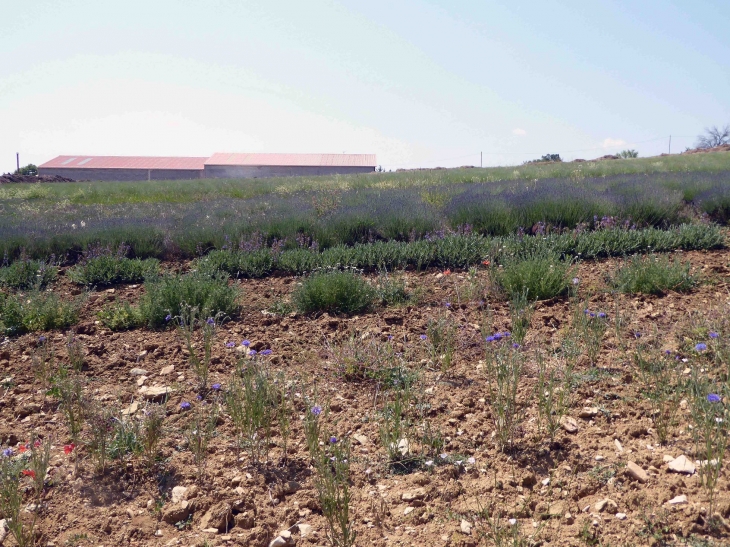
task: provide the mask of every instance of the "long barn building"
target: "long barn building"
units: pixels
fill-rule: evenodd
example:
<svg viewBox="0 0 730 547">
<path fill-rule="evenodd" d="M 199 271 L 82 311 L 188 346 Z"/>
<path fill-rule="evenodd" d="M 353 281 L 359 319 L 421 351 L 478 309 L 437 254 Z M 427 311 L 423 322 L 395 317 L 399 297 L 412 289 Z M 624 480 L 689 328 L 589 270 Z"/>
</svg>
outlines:
<svg viewBox="0 0 730 547">
<path fill-rule="evenodd" d="M 376 168 L 375 154 L 288 154 L 266 153 L 217 153 L 210 157 L 146 157 L 124 156 L 59 156 L 39 166 L 39 175 L 58 175 L 77 180 L 131 181 L 215 178 L 256 178 L 344 174 L 373 172 Z"/>
</svg>

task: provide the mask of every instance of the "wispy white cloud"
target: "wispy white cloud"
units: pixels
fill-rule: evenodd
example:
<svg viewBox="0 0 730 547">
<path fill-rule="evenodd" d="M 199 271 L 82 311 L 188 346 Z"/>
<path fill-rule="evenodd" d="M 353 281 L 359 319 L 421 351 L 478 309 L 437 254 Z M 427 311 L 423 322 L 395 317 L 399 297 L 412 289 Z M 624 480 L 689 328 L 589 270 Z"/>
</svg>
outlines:
<svg viewBox="0 0 730 547">
<path fill-rule="evenodd" d="M 622 139 L 605 138 L 602 144 L 603 148 L 615 148 L 624 146 L 628 143 Z"/>
<path fill-rule="evenodd" d="M 518 128 L 516 128 L 512 130 L 512 132 L 514 135 L 523 136 L 527 135 L 527 133 L 524 129 Z"/>
</svg>

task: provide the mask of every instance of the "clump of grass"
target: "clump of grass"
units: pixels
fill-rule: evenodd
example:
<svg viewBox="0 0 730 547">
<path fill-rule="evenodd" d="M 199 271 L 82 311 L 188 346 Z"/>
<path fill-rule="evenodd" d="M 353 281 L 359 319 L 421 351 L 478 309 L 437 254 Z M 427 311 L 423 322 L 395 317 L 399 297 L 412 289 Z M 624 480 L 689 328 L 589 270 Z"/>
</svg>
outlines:
<svg viewBox="0 0 730 547">
<path fill-rule="evenodd" d="M 392 388 L 402 383 L 410 374 L 397 354 L 391 340 L 383 341 L 372 338 L 364 340 L 354 335 L 340 342 L 328 345 L 327 349 L 329 356 L 345 380 L 352 382 L 374 382 L 382 388 Z"/>
<path fill-rule="evenodd" d="M 511 296 L 510 303 L 511 331 L 512 337 L 515 343 L 522 344 L 529 328 L 534 308 L 534 302 L 528 298 L 529 289 L 525 288 L 522 292 L 516 293 Z"/>
<path fill-rule="evenodd" d="M 44 288 L 55 280 L 57 273 L 57 265 L 53 259 L 48 261 L 40 260 L 33 260 L 24 257 L 14 262 L 7 266 L 0 267 L 0 286 L 6 287 L 19 290 L 40 289 Z"/>
<path fill-rule="evenodd" d="M 244 251 L 215 250 L 196 261 L 195 267 L 201 272 L 212 274 L 219 272 L 224 272 L 235 278 L 261 278 L 270 274 L 274 268 L 276 255 L 272 250 L 265 248 L 248 252 Z"/>
<path fill-rule="evenodd" d="M 40 336 L 37 342 L 37 345 L 32 354 L 31 365 L 34 377 L 41 383 L 42 390 L 48 389 L 54 368 L 55 354 L 51 345 L 46 336 Z"/>
<path fill-rule="evenodd" d="M 144 321 L 151 327 L 160 327 L 166 325 L 171 317 L 179 316 L 184 308 L 197 308 L 200 317 L 210 317 L 220 313 L 229 316 L 237 314 L 239 307 L 238 303 L 239 291 L 237 287 L 229 285 L 227 276 L 223 274 L 216 274 L 210 275 L 198 272 L 193 272 L 183 275 L 169 275 L 145 280 L 145 292 L 140 303 L 140 312 Z"/>
<path fill-rule="evenodd" d="M 72 369 L 76 371 L 81 371 L 85 363 L 86 353 L 85 346 L 79 337 L 72 331 L 68 334 L 66 346 L 67 354 Z"/>
<path fill-rule="evenodd" d="M 326 312 L 334 314 L 343 314 L 350 315 L 365 311 L 372 307 L 376 294 L 374 289 L 369 285 L 361 275 L 350 271 L 330 271 L 316 273 L 304 280 L 301 286 L 293 293 L 293 301 L 298 310 L 303 313 Z"/>
<path fill-rule="evenodd" d="M 118 331 L 129 330 L 140 327 L 144 322 L 140 309 L 126 301 L 116 302 L 106 306 L 98 312 L 97 316 L 103 325 L 113 331 Z"/>
<path fill-rule="evenodd" d="M 376 298 L 379 304 L 386 306 L 398 306 L 408 303 L 412 297 L 411 293 L 407 289 L 406 284 L 404 280 L 390 275 L 385 271 L 379 275 L 375 285 Z"/>
<path fill-rule="evenodd" d="M 651 254 L 647 257 L 634 256 L 621 265 L 609 279 L 611 285 L 621 292 L 632 294 L 648 294 L 661 295 L 668 291 L 688 292 L 699 283 L 698 277 L 691 274 L 691 265 L 689 261 L 683 264 L 676 259 L 671 262 L 666 256 L 660 257 Z"/>
<path fill-rule="evenodd" d="M 148 465 L 153 465 L 158 456 L 158 446 L 163 434 L 163 426 L 166 413 L 164 407 L 156 404 L 150 404 L 143 409 L 142 414 L 140 443 Z"/>
<path fill-rule="evenodd" d="M 206 390 L 213 343 L 217 331 L 225 317 L 220 312 L 214 317 L 209 317 L 204 320 L 199 315 L 199 310 L 195 307 L 184 306 L 181 310 L 180 315 L 172 319 L 178 326 L 178 330 L 185 343 L 188 354 L 188 362 L 193 373 L 198 377 L 199 383 L 198 389 L 201 394 Z M 202 343 L 202 352 L 199 352 L 198 346 L 195 342 L 195 332 L 199 329 L 201 333 Z"/>
<path fill-rule="evenodd" d="M 671 354 L 665 354 L 661 359 L 649 359 L 643 352 L 639 351 L 634 356 L 634 360 L 641 374 L 644 394 L 651 403 L 652 415 L 655 430 L 660 444 L 664 445 L 668 442 L 670 434 L 676 420 L 681 392 L 677 380 L 680 376 L 675 360 L 670 358 Z"/>
<path fill-rule="evenodd" d="M 579 303 L 574 310 L 573 319 L 571 326 L 575 333 L 577 340 L 587 355 L 589 362 L 593 367 L 596 364 L 598 356 L 602 347 L 603 339 L 609 325 L 608 315 L 604 312 L 600 311 L 592 311 Z"/>
<path fill-rule="evenodd" d="M 124 283 L 140 283 L 147 277 L 155 275 L 159 272 L 159 260 L 151 258 L 143 260 L 114 256 L 98 256 L 87 260 L 69 269 L 66 274 L 70 280 L 79 285 L 98 286 L 106 286 Z"/>
<path fill-rule="evenodd" d="M 509 343 L 509 337 L 495 338 L 491 335 L 487 340 L 485 360 L 489 394 L 492 404 L 497 444 L 501 451 L 513 446 L 515 430 L 519 423 L 520 417 L 517 399 L 518 387 L 522 374 L 524 359 L 518 343 Z"/>
<path fill-rule="evenodd" d="M 532 300 L 543 300 L 561 296 L 567 293 L 569 289 L 572 269 L 569 261 L 561 260 L 556 254 L 548 253 L 535 253 L 520 257 L 508 257 L 504 262 L 501 268 L 493 269 L 494 282 L 506 295 L 510 299 L 523 295 Z"/>
<path fill-rule="evenodd" d="M 109 441 L 108 456 L 115 460 L 119 460 L 129 456 L 139 454 L 142 450 L 140 422 L 130 417 L 119 416 L 113 418 L 111 422 L 112 428 L 111 437 Z"/>
<path fill-rule="evenodd" d="M 63 301 L 56 293 L 33 291 L 25 294 L 5 295 L 0 294 L 0 329 L 7 334 L 14 335 L 30 332 L 67 328 L 77 322 L 81 301 L 77 299 L 71 302 Z"/>
<path fill-rule="evenodd" d="M 191 420 L 184 432 L 188 448 L 193 454 L 195 465 L 197 466 L 198 478 L 202 477 L 209 444 L 214 434 L 218 417 L 218 408 L 217 404 L 209 404 L 202 402 L 193 408 Z"/>
<path fill-rule="evenodd" d="M 259 465 L 263 458 L 267 457 L 272 434 L 272 426 L 277 416 L 280 405 L 278 400 L 280 393 L 274 384 L 269 371 L 255 359 L 249 366 L 245 366 L 240 361 L 225 397 L 225 402 L 239 436 L 239 446 L 244 445 L 248 449 L 251 460 L 254 465 Z"/>
<path fill-rule="evenodd" d="M 457 324 L 450 316 L 446 315 L 433 319 L 429 319 L 426 329 L 427 343 L 428 343 L 430 355 L 434 365 L 438 365 L 442 373 L 446 373 L 451 368 L 455 354 L 457 339 Z"/>
<path fill-rule="evenodd" d="M 566 413 L 571 403 L 571 385 L 573 381 L 573 375 L 572 367 L 568 361 L 562 369 L 555 366 L 550 367 L 541 352 L 537 351 L 536 356 L 538 367 L 538 380 L 536 386 L 536 397 L 538 405 L 538 427 L 545 430 L 551 442 L 554 442 L 555 435 L 561 426 L 561 420 Z"/>
<path fill-rule="evenodd" d="M 118 421 L 117 417 L 113 408 L 107 407 L 98 403 L 90 405 L 86 413 L 86 419 L 89 425 L 90 440 L 86 445 L 96 465 L 97 470 L 103 475 L 106 470 L 106 464 L 109 451 L 109 447 L 116 433 L 115 421 Z"/>
<path fill-rule="evenodd" d="M 22 511 L 24 507 L 23 500 L 23 493 L 24 487 L 21 481 L 21 474 L 24 466 L 25 460 L 5 457 L 0 460 L 0 511 L 12 536 L 19 547 L 29 547 L 35 545 L 35 535 L 34 531 L 37 515 L 35 511 L 30 518 L 24 518 Z"/>
</svg>

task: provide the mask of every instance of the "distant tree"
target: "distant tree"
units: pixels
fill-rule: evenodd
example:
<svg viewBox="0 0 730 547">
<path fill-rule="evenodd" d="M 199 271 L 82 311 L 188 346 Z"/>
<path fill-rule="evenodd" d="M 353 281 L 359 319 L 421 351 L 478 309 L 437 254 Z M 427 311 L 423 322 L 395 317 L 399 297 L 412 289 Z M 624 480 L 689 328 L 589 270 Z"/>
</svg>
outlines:
<svg viewBox="0 0 730 547">
<path fill-rule="evenodd" d="M 721 129 L 716 126 L 705 129 L 705 133 L 697 137 L 696 148 L 703 149 L 712 148 L 723 145 L 730 144 L 730 124 L 727 124 Z"/>
<path fill-rule="evenodd" d="M 524 162 L 527 164 L 531 163 L 550 162 L 563 162 L 559 154 L 545 154 L 541 158 L 534 160 Z"/>
<path fill-rule="evenodd" d="M 632 149 L 630 150 L 627 149 L 622 151 L 617 154 L 620 158 L 626 159 L 633 158 L 637 158 L 639 155 L 638 151 Z"/>
<path fill-rule="evenodd" d="M 23 175 L 38 176 L 38 169 L 36 165 L 32 164 L 29 164 L 16 170 L 14 174 L 19 175 Z"/>
</svg>

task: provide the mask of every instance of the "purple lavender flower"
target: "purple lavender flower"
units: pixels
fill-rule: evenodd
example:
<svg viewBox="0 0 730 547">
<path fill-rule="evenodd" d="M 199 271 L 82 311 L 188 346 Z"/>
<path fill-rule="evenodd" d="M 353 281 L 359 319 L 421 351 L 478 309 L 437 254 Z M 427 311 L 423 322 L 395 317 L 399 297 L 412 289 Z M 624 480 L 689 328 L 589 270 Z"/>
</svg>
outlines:
<svg viewBox="0 0 730 547">
<path fill-rule="evenodd" d="M 311 413 L 316 416 L 319 416 L 322 412 L 322 407 L 318 405 L 316 405 L 311 408 Z"/>
<path fill-rule="evenodd" d="M 511 335 L 512 334 L 508 331 L 505 331 L 503 334 L 504 337 L 510 337 Z"/>
<path fill-rule="evenodd" d="M 191 408 L 191 404 L 188 402 L 184 401 L 180 404 L 180 408 L 183 410 L 188 410 Z"/>
<path fill-rule="evenodd" d="M 719 395 L 712 393 L 710 394 L 708 394 L 707 399 L 708 402 L 712 403 L 716 403 L 721 401 L 721 397 Z"/>
<path fill-rule="evenodd" d="M 484 339 L 488 342 L 493 342 L 495 339 L 495 337 L 493 336 L 489 336 Z"/>
<path fill-rule="evenodd" d="M 709 337 L 713 339 L 715 339 L 719 338 L 719 334 L 716 332 L 712 331 L 709 333 Z"/>
<path fill-rule="evenodd" d="M 250 345 L 250 341 L 248 340 L 243 340 L 241 343 L 241 345 L 245 347 L 249 347 Z"/>
<path fill-rule="evenodd" d="M 707 349 L 707 345 L 704 343 L 699 343 L 695 345 L 695 350 L 699 352 L 703 351 Z"/>
<path fill-rule="evenodd" d="M 272 354 L 272 350 L 270 349 L 265 349 L 260 352 L 261 355 L 270 355 Z"/>
<path fill-rule="evenodd" d="M 218 391 L 221 389 L 221 385 L 220 383 L 216 383 L 211 386 L 212 390 L 217 391 Z"/>
</svg>

